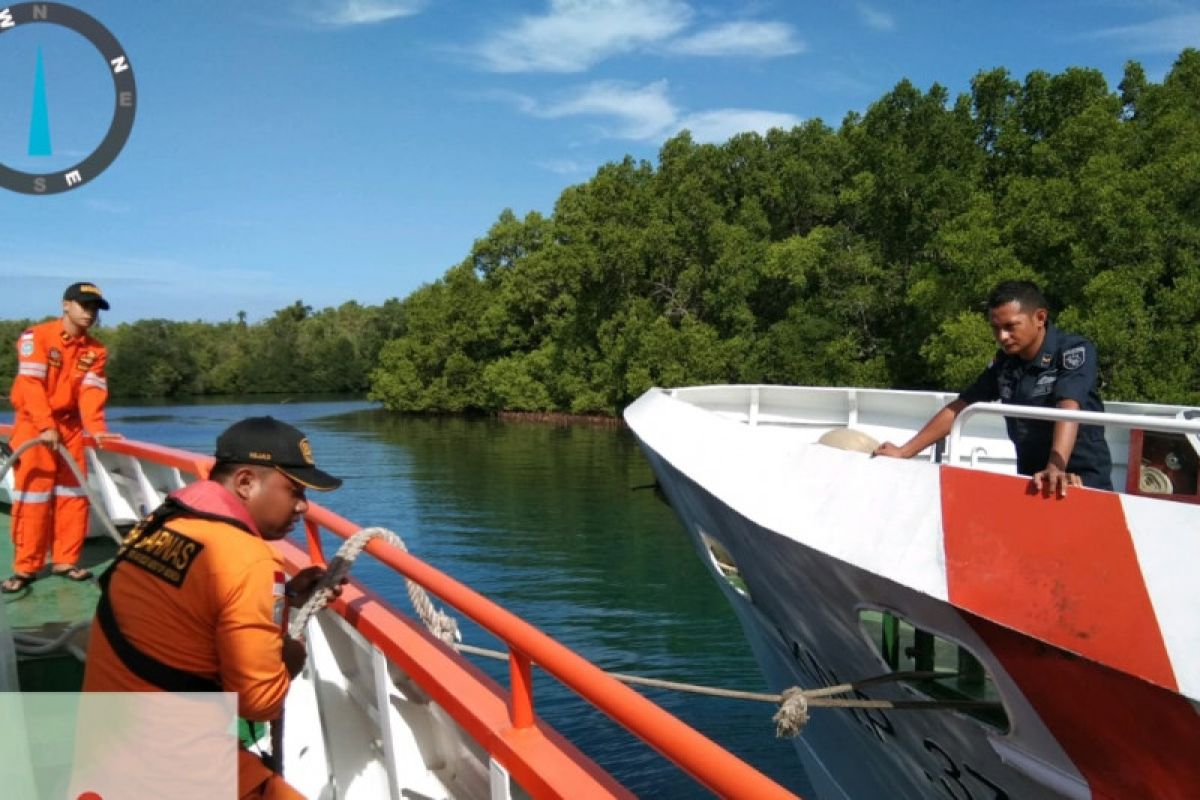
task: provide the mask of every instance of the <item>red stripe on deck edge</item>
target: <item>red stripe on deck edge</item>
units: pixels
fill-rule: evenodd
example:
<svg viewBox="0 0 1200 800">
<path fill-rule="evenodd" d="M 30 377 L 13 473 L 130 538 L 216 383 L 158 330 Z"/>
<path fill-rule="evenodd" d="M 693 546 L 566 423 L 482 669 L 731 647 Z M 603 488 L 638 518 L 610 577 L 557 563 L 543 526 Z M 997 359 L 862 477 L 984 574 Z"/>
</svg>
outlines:
<svg viewBox="0 0 1200 800">
<path fill-rule="evenodd" d="M 1142 575 L 1118 494 L 1074 488 L 1066 498 L 1046 498 L 1028 493 L 1028 480 L 977 471 L 946 467 L 941 470 L 942 515 L 949 601 L 959 607 L 1017 631 L 1172 690 L 1178 689 L 1162 635 Z"/>
</svg>

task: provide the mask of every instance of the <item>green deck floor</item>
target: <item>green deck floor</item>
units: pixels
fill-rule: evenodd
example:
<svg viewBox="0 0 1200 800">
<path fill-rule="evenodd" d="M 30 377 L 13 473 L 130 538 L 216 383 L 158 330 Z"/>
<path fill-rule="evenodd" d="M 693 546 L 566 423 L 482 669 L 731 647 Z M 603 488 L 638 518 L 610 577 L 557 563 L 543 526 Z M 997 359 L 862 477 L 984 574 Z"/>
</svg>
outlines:
<svg viewBox="0 0 1200 800">
<path fill-rule="evenodd" d="M 37 579 L 20 593 L 0 595 L 8 625 L 15 632 L 29 633 L 44 638 L 54 638 L 72 623 L 92 618 L 100 590 L 94 581 L 76 582 L 50 575 L 48 566 Z M 18 662 L 18 675 L 22 691 L 78 691 L 82 678 L 82 666 L 71 655 L 21 658 Z M 85 544 L 80 564 L 97 575 L 108 566 L 115 551 L 115 543 L 106 538 L 89 538 Z M 13 546 L 11 536 L 11 519 L 8 508 L 0 506 L 0 577 L 12 574 Z M 80 635 L 74 643 L 86 648 L 86 639 Z"/>
</svg>

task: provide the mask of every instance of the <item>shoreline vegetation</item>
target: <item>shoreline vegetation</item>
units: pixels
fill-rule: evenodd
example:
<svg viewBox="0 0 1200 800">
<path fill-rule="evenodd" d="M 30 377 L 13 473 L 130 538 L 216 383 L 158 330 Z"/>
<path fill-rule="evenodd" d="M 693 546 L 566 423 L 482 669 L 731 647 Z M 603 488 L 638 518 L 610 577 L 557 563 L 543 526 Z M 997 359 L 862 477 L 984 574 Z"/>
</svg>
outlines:
<svg viewBox="0 0 1200 800">
<path fill-rule="evenodd" d="M 588 415 L 557 412 L 502 411 L 494 412 L 495 418 L 505 423 L 532 424 L 541 424 L 564 427 L 575 426 L 585 426 L 607 428 L 623 428 L 628 427 L 622 417 L 593 414 Z"/>
<path fill-rule="evenodd" d="M 169 398 L 151 398 L 115 397 L 109 404 L 109 408 L 119 408 L 125 411 L 143 408 L 148 415 L 154 415 L 157 409 L 191 405 L 279 405 L 318 402 L 350 402 L 370 400 L 365 392 L 347 394 L 315 393 L 287 395 L 280 393 L 263 393 L 240 395 L 188 395 Z M 628 428 L 622 417 L 599 414 L 584 415 L 563 412 L 489 411 L 468 410 L 457 412 L 432 411 L 416 412 L 389 412 L 417 418 L 435 419 L 441 417 L 475 419 L 492 419 L 507 423 L 545 425 L 560 427 L 578 426 L 608 428 Z M 13 408 L 7 397 L 0 396 L 0 414 L 13 413 Z M 386 407 L 378 410 L 386 412 Z"/>
<path fill-rule="evenodd" d="M 110 351 L 109 380 L 115 399 L 271 392 L 297 400 L 310 393 L 364 393 L 394 412 L 494 414 L 504 419 L 611 419 L 648 387 L 716 383 L 770 383 L 954 389 L 966 384 L 995 352 L 981 309 L 986 292 L 1001 279 L 1028 278 L 1041 284 L 1061 325 L 1096 341 L 1105 398 L 1200 405 L 1200 50 L 1186 49 L 1158 84 L 1132 61 L 1115 89 L 1097 69 L 1075 68 L 1016 79 L 1002 68 L 980 72 L 957 98 L 937 83 L 923 91 L 906 80 L 835 129 L 816 118 L 789 130 L 739 134 L 722 145 L 696 144 L 686 131 L 663 143 L 656 164 L 629 158 L 601 166 L 590 180 L 564 189 L 550 215 L 504 211 L 463 261 L 405 298 L 315 310 L 299 300 L 263 321 L 187 322 L 144 320 L 98 331 Z M 6 394 L 15 370 L 15 348 L 0 347 L 0 390 Z M 0 341 L 13 343 L 27 321 L 0 321 Z"/>
</svg>

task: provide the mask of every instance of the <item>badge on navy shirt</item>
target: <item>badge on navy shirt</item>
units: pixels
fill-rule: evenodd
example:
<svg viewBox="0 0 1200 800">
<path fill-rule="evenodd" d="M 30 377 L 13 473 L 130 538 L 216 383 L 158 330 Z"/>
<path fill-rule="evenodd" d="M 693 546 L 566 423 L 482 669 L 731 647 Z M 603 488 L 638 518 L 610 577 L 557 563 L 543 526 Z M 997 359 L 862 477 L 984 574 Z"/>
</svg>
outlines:
<svg viewBox="0 0 1200 800">
<path fill-rule="evenodd" d="M 1077 369 L 1085 363 L 1086 356 L 1085 347 L 1081 345 L 1070 349 L 1063 352 L 1062 356 L 1063 366 L 1068 369 Z"/>
<path fill-rule="evenodd" d="M 1053 361 L 1053 354 L 1048 352 L 1042 354 L 1040 366 L 1044 368 L 1050 366 Z"/>
</svg>

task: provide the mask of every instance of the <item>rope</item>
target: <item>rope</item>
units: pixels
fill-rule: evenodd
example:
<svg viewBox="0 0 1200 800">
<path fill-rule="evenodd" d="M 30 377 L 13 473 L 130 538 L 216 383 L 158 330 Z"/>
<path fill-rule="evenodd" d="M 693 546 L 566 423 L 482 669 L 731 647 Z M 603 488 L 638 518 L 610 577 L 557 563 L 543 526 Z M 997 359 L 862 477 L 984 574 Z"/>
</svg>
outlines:
<svg viewBox="0 0 1200 800">
<path fill-rule="evenodd" d="M 54 639 L 47 639 L 24 632 L 16 631 L 12 633 L 12 637 L 16 652 L 21 655 L 39 656 L 49 654 L 61 649 L 69 653 L 81 663 L 86 662 L 86 652 L 72 641 L 80 630 L 85 630 L 90 627 L 90 620 L 83 620 L 72 624 L 66 628 Z"/>
<path fill-rule="evenodd" d="M 0 463 L 0 481 L 4 477 L 24 452 L 38 445 L 55 448 L 77 480 L 79 485 L 85 492 L 92 508 L 98 509 L 100 519 L 110 536 L 117 544 L 121 544 L 124 539 L 111 520 L 106 512 L 106 508 L 96 493 L 88 484 L 86 477 L 70 452 L 61 442 L 53 446 L 39 438 L 35 438 L 27 441 L 15 449 L 9 457 Z"/>
<path fill-rule="evenodd" d="M 403 551 L 408 552 L 403 540 L 396 533 L 381 527 L 372 527 L 360 530 L 343 542 L 307 601 L 289 620 L 287 631 L 290 638 L 299 639 L 303 634 L 308 622 L 317 612 L 326 607 L 335 590 L 347 576 L 351 566 L 372 539 L 378 538 Z M 418 584 L 406 578 L 407 593 L 420 620 L 438 639 L 451 646 L 462 640 L 456 621 L 440 609 L 435 608 L 426 590 Z M 277 773 L 283 774 L 284 713 L 281 708 L 279 717 L 271 724 L 271 760 Z"/>
<path fill-rule="evenodd" d="M 82 620 L 69 625 L 55 639 L 47 639 L 19 631 L 13 631 L 12 636 L 19 653 L 27 655 L 45 655 L 65 646 L 70 647 L 69 642 L 78 632 L 90 626 L 90 620 Z"/>
<path fill-rule="evenodd" d="M 345 541 L 335 555 L 310 598 L 291 620 L 288 631 L 291 637 L 298 638 L 302 635 L 309 619 L 318 611 L 326 607 L 336 588 L 348 574 L 350 567 L 372 539 L 378 538 L 403 551 L 408 552 L 403 540 L 393 532 L 380 526 L 360 530 Z M 461 642 L 461 634 L 455 619 L 434 606 L 427 591 L 417 583 L 406 578 L 407 593 L 418 616 L 426 627 L 440 640 L 452 646 L 457 642 Z"/>
<path fill-rule="evenodd" d="M 717 688 L 615 672 L 607 672 L 610 676 L 623 683 L 718 697 L 776 703 L 780 702 L 780 695 Z M 456 644 L 454 649 L 464 653 L 500 660 L 508 660 L 509 656 L 505 652 L 464 644 Z"/>
<path fill-rule="evenodd" d="M 90 626 L 90 620 L 82 620 L 69 626 L 53 639 L 48 639 L 22 632 L 13 632 L 12 637 L 17 652 L 23 655 L 45 655 L 61 649 L 68 652 L 81 662 L 86 661 L 86 653 L 71 641 L 78 631 Z M 86 478 L 68 450 L 59 441 L 57 449 L 85 492 L 92 507 L 96 509 L 100 519 L 113 539 L 120 545 L 123 538 L 112 522 L 105 507 L 88 484 Z M 0 461 L 0 479 L 1 481 L 23 453 L 39 445 L 52 446 L 38 437 L 22 443 L 6 458 Z"/>
<path fill-rule="evenodd" d="M 810 717 L 809 710 L 815 707 L 905 710 L 959 710 L 997 707 L 999 703 L 986 701 L 898 701 L 835 697 L 867 686 L 909 680 L 938 680 L 955 677 L 956 673 L 942 673 L 930 671 L 908 671 L 889 673 L 849 683 L 807 690 L 792 686 L 779 695 L 731 690 L 612 672 L 607 674 L 623 683 L 725 698 L 769 702 L 780 706 L 774 717 L 777 736 L 787 738 L 798 736 Z M 308 620 L 328 603 L 334 589 L 347 575 L 351 565 L 371 539 L 378 538 L 407 552 L 407 548 L 399 536 L 381 527 L 361 529 L 342 544 L 312 595 L 289 624 L 289 635 L 296 639 L 302 635 Z M 406 578 L 408 594 L 420 619 L 436 637 L 460 652 L 508 661 L 508 653 L 464 644 L 454 619 L 435 607 L 423 587 Z"/>
<path fill-rule="evenodd" d="M 759 693 L 719 688 L 613 672 L 606 673 L 624 684 L 645 686 L 714 697 L 772 703 L 781 706 L 773 717 L 778 738 L 790 738 L 798 736 L 809 719 L 809 708 L 837 708 L 905 710 L 960 710 L 998 707 L 1000 703 L 991 701 L 898 701 L 832 697 L 872 685 L 909 680 L 937 680 L 956 677 L 957 673 L 947 673 L 928 671 L 909 671 L 884 674 L 854 682 L 807 690 L 792 686 L 780 694 Z M 500 651 L 463 644 L 455 644 L 455 649 L 464 653 L 500 660 L 508 660 L 508 654 Z"/>
<path fill-rule="evenodd" d="M 1001 703 L 994 701 L 957 700 L 928 701 L 920 700 L 904 701 L 839 698 L 832 695 L 843 694 L 873 685 L 914 680 L 940 680 L 957 677 L 959 673 L 949 673 L 929 671 L 903 671 L 879 675 L 853 682 L 803 691 L 798 685 L 787 689 L 780 695 L 780 708 L 772 718 L 776 725 L 776 735 L 780 738 L 792 738 L 799 735 L 809 720 L 809 709 L 817 707 L 836 708 L 903 710 L 968 710 L 1000 707 Z"/>
<path fill-rule="evenodd" d="M 854 682 L 807 690 L 794 685 L 778 695 L 718 688 L 612 672 L 607 674 L 623 683 L 724 698 L 748 700 L 778 704 L 779 708 L 773 717 L 778 738 L 790 738 L 799 735 L 810 718 L 810 708 L 838 708 L 906 710 L 961 710 L 998 707 L 999 702 L 960 700 L 936 701 L 898 701 L 835 697 L 867 686 L 909 680 L 939 680 L 954 677 L 958 674 L 927 671 L 909 671 L 883 674 Z M 382 526 L 361 529 L 342 544 L 309 599 L 290 621 L 288 633 L 293 639 L 301 637 L 310 618 L 325 607 L 349 572 L 351 566 L 372 539 L 378 538 L 408 553 L 407 547 L 398 535 Z M 427 591 L 417 583 L 405 578 L 407 593 L 421 622 L 440 640 L 462 652 L 507 661 L 509 654 L 461 643 L 461 634 L 455 619 L 434 606 Z M 97 502 L 69 452 L 59 443 L 58 448 L 93 503 Z M 25 443 L 0 465 L 0 479 L 25 449 L 44 443 L 35 438 Z M 52 643 L 35 640 L 38 647 L 55 648 L 65 642 L 73 631 L 69 629 Z M 100 516 L 115 539 L 121 543 L 122 538 L 105 514 Z"/>
</svg>

